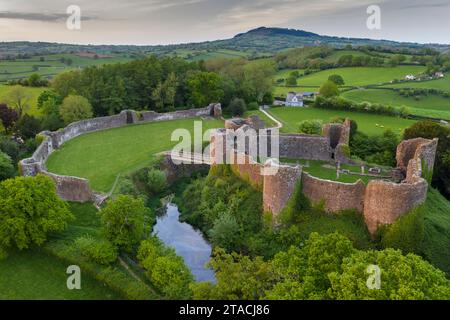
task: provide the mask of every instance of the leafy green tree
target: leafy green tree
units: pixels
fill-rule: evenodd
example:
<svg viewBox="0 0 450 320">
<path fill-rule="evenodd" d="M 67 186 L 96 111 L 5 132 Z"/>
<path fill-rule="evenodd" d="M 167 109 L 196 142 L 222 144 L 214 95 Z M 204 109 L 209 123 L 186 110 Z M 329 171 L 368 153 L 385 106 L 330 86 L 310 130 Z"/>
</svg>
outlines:
<svg viewBox="0 0 450 320">
<path fill-rule="evenodd" d="M 118 252 L 117 248 L 108 241 L 100 239 L 100 240 L 96 239 L 89 235 L 84 236 L 80 237 L 75 240 L 75 245 L 78 249 L 82 255 L 100 264 L 107 265 L 112 263 L 117 260 L 118 256 Z"/>
<path fill-rule="evenodd" d="M 80 84 L 82 77 L 81 71 L 77 71 L 73 70 L 75 71 L 70 71 L 61 73 L 54 77 L 52 81 L 52 86 L 57 94 L 63 98 L 67 97 L 70 94 L 74 94 L 78 91 L 77 89 L 81 86 Z"/>
<path fill-rule="evenodd" d="M 173 249 L 170 249 L 164 246 L 159 239 L 155 237 L 152 237 L 141 242 L 137 256 L 141 266 L 144 268 L 146 275 L 153 285 L 163 292 L 168 299 L 190 299 L 192 294 L 190 287 L 190 285 L 193 281 L 193 277 L 188 267 L 186 266 L 182 257 L 176 255 Z"/>
<path fill-rule="evenodd" d="M 30 108 L 30 105 L 31 95 L 27 88 L 24 87 L 19 85 L 15 85 L 10 88 L 8 92 L 8 99 L 10 103 L 17 111 L 19 118 Z"/>
<path fill-rule="evenodd" d="M 14 166 L 13 166 L 11 158 L 6 154 L 0 151 L 0 181 L 11 178 L 14 176 Z"/>
<path fill-rule="evenodd" d="M 163 171 L 156 169 L 153 168 L 149 170 L 147 177 L 147 183 L 149 191 L 153 194 L 156 195 L 164 191 L 167 187 L 167 179 L 166 175 Z"/>
<path fill-rule="evenodd" d="M 241 116 L 245 113 L 247 109 L 245 101 L 242 99 L 236 98 L 234 99 L 233 99 L 228 107 L 228 109 L 234 117 L 235 116 Z"/>
<path fill-rule="evenodd" d="M 322 132 L 323 122 L 320 120 L 304 120 L 299 123 L 298 127 L 299 132 L 301 133 L 313 135 L 320 135 Z"/>
<path fill-rule="evenodd" d="M 286 80 L 286 86 L 297 86 L 297 77 L 291 76 L 289 76 Z"/>
<path fill-rule="evenodd" d="M 28 85 L 31 87 L 38 87 L 42 85 L 42 80 L 40 75 L 36 73 L 32 73 L 28 79 Z"/>
<path fill-rule="evenodd" d="M 33 138 L 41 131 L 41 122 L 36 118 L 27 114 L 25 114 L 16 124 L 16 129 L 22 138 L 26 139 Z"/>
<path fill-rule="evenodd" d="M 335 83 L 331 81 L 327 81 L 320 87 L 319 91 L 320 95 L 326 98 L 334 97 L 339 95 L 339 91 L 338 87 Z"/>
<path fill-rule="evenodd" d="M 224 91 L 220 88 L 221 80 L 219 75 L 215 73 L 209 72 L 199 72 L 194 73 L 190 75 L 187 81 L 187 85 L 190 91 L 192 104 L 198 107 L 202 107 L 214 102 L 220 101 L 224 95 Z"/>
<path fill-rule="evenodd" d="M 61 117 L 67 125 L 68 124 L 81 120 L 86 119 L 92 118 L 93 116 L 92 106 L 87 99 L 81 96 L 69 95 L 64 99 L 59 111 Z"/>
<path fill-rule="evenodd" d="M 209 232 L 212 243 L 216 246 L 226 249 L 227 251 L 231 251 L 235 248 L 239 246 L 240 238 L 240 229 L 235 217 L 228 212 L 224 212 L 220 217 L 215 220 L 213 228 Z"/>
<path fill-rule="evenodd" d="M 328 80 L 334 82 L 336 85 L 341 86 L 345 84 L 343 77 L 337 74 L 334 74 L 329 76 Z"/>
<path fill-rule="evenodd" d="M 19 177 L 12 179 L 6 180 L 0 183 L 0 255 L 5 255 L 8 248 L 15 247 L 21 250 L 28 248 L 32 245 L 41 245 L 47 240 L 47 236 L 49 232 L 65 230 L 69 221 L 74 218 L 67 204 L 60 199 L 56 193 L 55 185 L 51 178 L 41 175 L 34 177 Z"/>
<path fill-rule="evenodd" d="M 113 244 L 128 251 L 142 239 L 145 230 L 144 223 L 144 217 L 146 210 L 144 203 L 142 199 L 136 199 L 130 196 L 124 195 L 119 195 L 118 197 L 108 202 L 105 207 L 101 209 L 99 213 L 101 218 L 102 226 L 102 231 L 106 239 L 110 241 Z"/>
<path fill-rule="evenodd" d="M 359 251 L 345 259 L 342 264 L 341 269 L 329 274 L 328 276 L 331 282 L 330 295 L 332 299 L 341 299 L 350 300 L 359 299 L 394 300 L 419 300 L 450 299 L 450 284 L 443 272 L 437 269 L 417 255 L 412 254 L 402 255 L 401 251 L 392 249 L 387 249 L 382 251 Z M 380 286 L 379 290 L 369 289 L 367 285 L 369 275 L 367 269 L 369 265 L 374 265 L 379 267 L 381 272 L 380 277 Z"/>
</svg>

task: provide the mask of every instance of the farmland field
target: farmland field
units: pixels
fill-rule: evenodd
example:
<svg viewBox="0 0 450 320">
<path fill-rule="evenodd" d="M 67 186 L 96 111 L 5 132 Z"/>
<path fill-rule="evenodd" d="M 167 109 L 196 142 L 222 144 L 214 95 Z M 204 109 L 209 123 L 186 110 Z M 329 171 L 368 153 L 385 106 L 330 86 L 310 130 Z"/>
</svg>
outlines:
<svg viewBox="0 0 450 320">
<path fill-rule="evenodd" d="M 96 58 L 74 54 L 55 54 L 53 55 L 46 55 L 33 57 L 29 59 L 23 59 L 11 61 L 0 61 L 0 82 L 28 78 L 32 73 L 37 73 L 44 77 L 50 78 L 61 72 L 74 69 L 83 68 L 94 65 L 112 64 L 113 63 L 126 62 L 133 59 L 123 56 L 118 56 L 102 57 Z M 62 59 L 69 59 L 73 62 L 69 65 L 64 63 Z"/>
<path fill-rule="evenodd" d="M 339 74 L 344 78 L 345 86 L 362 86 L 386 83 L 396 79 L 403 79 L 408 74 L 418 74 L 426 70 L 424 66 L 399 66 L 397 67 L 356 67 L 338 68 L 326 70 L 311 74 L 298 79 L 298 86 L 320 86 L 327 81 L 329 76 L 335 74 Z"/>
<path fill-rule="evenodd" d="M 336 117 L 347 117 L 357 122 L 359 131 L 369 135 L 373 135 L 382 134 L 386 129 L 390 129 L 399 135 L 406 128 L 415 123 L 416 121 L 402 118 L 357 112 L 350 112 L 335 110 L 327 110 L 315 108 L 283 107 L 269 109 L 270 113 L 284 124 L 283 128 L 280 131 L 290 133 L 298 132 L 298 123 L 304 120 L 317 119 L 327 122 Z"/>
<path fill-rule="evenodd" d="M 395 107 L 406 106 L 412 114 L 421 116 L 430 117 L 448 120 L 450 119 L 450 98 L 446 98 L 437 95 L 421 96 L 419 100 L 417 100 L 413 97 L 405 97 L 401 96 L 396 92 L 391 90 L 375 89 L 356 89 L 358 90 L 347 91 L 341 95 L 345 98 L 357 102 L 363 102 L 365 101 L 373 103 L 378 103 L 386 105 L 390 105 Z"/>
<path fill-rule="evenodd" d="M 67 142 L 48 159 L 47 164 L 49 171 L 59 174 L 77 176 L 89 179 L 93 189 L 97 191 L 109 191 L 119 173 L 124 173 L 136 169 L 149 163 L 155 154 L 169 150 L 179 142 L 171 142 L 171 135 L 174 130 L 184 128 L 193 131 L 194 119 L 177 120 L 136 125 L 96 132 L 80 136 Z M 203 121 L 203 130 L 223 127 L 223 122 L 218 120 Z"/>
<path fill-rule="evenodd" d="M 43 91 L 47 89 L 48 88 L 39 88 L 25 87 L 25 88 L 30 95 L 29 103 L 30 107 L 26 112 L 27 113 L 34 116 L 39 116 L 41 111 L 37 109 L 37 100 L 39 96 Z M 7 103 L 8 105 L 12 105 L 10 104 L 8 95 L 11 87 L 6 85 L 1 85 L 0 83 L 0 103 Z"/>
<path fill-rule="evenodd" d="M 427 81 L 411 81 L 402 83 L 387 85 L 383 87 L 398 88 L 416 88 L 433 89 L 437 89 L 446 91 L 450 91 L 450 76 L 447 74 L 444 78 L 440 79 L 433 80 Z"/>
</svg>

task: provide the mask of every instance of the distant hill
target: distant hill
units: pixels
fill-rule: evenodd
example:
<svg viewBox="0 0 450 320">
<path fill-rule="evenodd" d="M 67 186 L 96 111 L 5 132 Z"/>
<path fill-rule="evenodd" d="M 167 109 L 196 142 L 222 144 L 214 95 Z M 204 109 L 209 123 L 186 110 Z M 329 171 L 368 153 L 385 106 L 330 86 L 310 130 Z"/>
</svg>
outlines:
<svg viewBox="0 0 450 320">
<path fill-rule="evenodd" d="M 26 54 L 33 55 L 42 54 L 90 52 L 98 54 L 129 54 L 131 58 L 149 54 L 166 55 L 179 55 L 180 50 L 187 54 L 202 56 L 206 53 L 219 50 L 230 50 L 236 52 L 245 52 L 244 56 L 255 57 L 269 55 L 286 49 L 307 46 L 326 44 L 335 47 L 343 47 L 350 44 L 356 46 L 369 45 L 374 46 L 399 48 L 432 48 L 444 52 L 450 50 L 450 45 L 407 43 L 385 40 L 378 40 L 340 37 L 321 35 L 308 31 L 292 29 L 259 27 L 237 35 L 230 39 L 203 42 L 172 45 L 139 46 L 127 45 L 80 45 L 39 42 L 0 42 L 0 59 L 11 55 Z"/>
</svg>

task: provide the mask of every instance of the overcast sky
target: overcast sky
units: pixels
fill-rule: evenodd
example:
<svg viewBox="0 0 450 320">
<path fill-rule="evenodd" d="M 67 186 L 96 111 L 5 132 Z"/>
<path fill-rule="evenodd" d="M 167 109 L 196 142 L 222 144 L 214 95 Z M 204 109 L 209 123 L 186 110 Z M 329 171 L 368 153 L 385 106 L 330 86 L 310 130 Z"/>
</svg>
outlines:
<svg viewBox="0 0 450 320">
<path fill-rule="evenodd" d="M 260 26 L 274 26 L 301 29 L 327 35 L 358 37 L 427 43 L 433 42 L 450 44 L 450 0 L 323 0 L 0 0 L 0 41 L 15 41 L 19 40 L 93 44 L 161 44 L 195 42 L 229 38 L 236 34 Z M 82 11 L 82 19 L 81 30 L 71 31 L 66 28 L 67 15 L 66 10 L 69 5 L 78 5 Z M 381 7 L 381 30 L 370 30 L 366 27 L 367 7 L 375 3 Z"/>
</svg>

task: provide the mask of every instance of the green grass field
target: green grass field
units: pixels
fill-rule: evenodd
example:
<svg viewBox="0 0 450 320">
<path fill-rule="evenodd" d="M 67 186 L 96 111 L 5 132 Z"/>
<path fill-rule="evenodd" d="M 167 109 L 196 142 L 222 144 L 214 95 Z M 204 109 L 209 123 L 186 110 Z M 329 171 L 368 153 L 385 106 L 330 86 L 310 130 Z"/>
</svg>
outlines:
<svg viewBox="0 0 450 320">
<path fill-rule="evenodd" d="M 0 261 L 0 299 L 11 299 L 68 300 L 96 300 L 117 299 L 121 298 L 103 284 L 93 279 L 88 275 L 81 273 L 81 290 L 68 290 L 66 284 L 68 275 L 66 273 L 68 265 L 55 258 L 37 250 L 37 248 L 32 250 L 17 252 L 11 252 L 7 258 Z"/>
<path fill-rule="evenodd" d="M 26 114 L 27 113 L 34 116 L 39 116 L 41 113 L 39 109 L 37 107 L 37 100 L 40 94 L 44 91 L 48 89 L 49 88 L 39 88 L 25 87 L 30 96 L 29 102 L 30 108 L 26 110 Z M 0 83 L 0 103 L 6 103 L 11 106 L 8 95 L 11 87 L 6 85 L 1 85 Z"/>
<path fill-rule="evenodd" d="M 179 142 L 171 142 L 171 135 L 174 130 L 184 128 L 192 132 L 194 119 L 179 120 L 136 125 L 102 131 L 83 135 L 67 142 L 48 159 L 47 166 L 50 171 L 59 174 L 83 177 L 90 180 L 91 186 L 94 190 L 106 192 L 110 190 L 118 174 L 131 171 L 149 163 L 156 153 L 169 150 Z M 203 121 L 203 130 L 222 127 L 224 122 L 217 120 Z"/>
<path fill-rule="evenodd" d="M 401 96 L 396 92 L 391 90 L 373 89 L 359 89 L 348 91 L 342 94 L 342 97 L 357 102 L 363 102 L 365 101 L 373 103 L 378 103 L 386 105 L 390 105 L 395 107 L 406 106 L 410 110 L 411 114 L 422 116 L 438 118 L 447 120 L 450 119 L 450 98 L 446 98 L 437 95 L 423 96 L 418 100 L 412 97 L 405 97 Z"/>
<path fill-rule="evenodd" d="M 342 76 L 345 82 L 345 86 L 363 86 L 380 84 L 389 82 L 395 79 L 403 79 L 408 74 L 418 74 L 426 70 L 424 66 L 399 66 L 397 67 L 356 67 L 338 68 L 326 70 L 311 74 L 298 79 L 298 86 L 320 86 L 327 81 L 329 76 L 334 74 L 338 74 Z"/>
<path fill-rule="evenodd" d="M 411 81 L 402 83 L 386 85 L 385 87 L 398 88 L 415 88 L 434 89 L 438 89 L 443 90 L 449 92 L 450 90 L 450 75 L 446 74 L 444 78 L 440 79 L 433 80 L 427 81 Z"/>
<path fill-rule="evenodd" d="M 276 124 L 273 120 L 268 117 L 262 112 L 258 110 L 250 110 L 252 111 L 248 111 L 244 114 L 244 118 L 246 118 L 252 115 L 256 115 L 262 120 L 265 122 L 266 127 L 275 127 L 276 125 Z"/>
<path fill-rule="evenodd" d="M 269 112 L 283 123 L 284 125 L 280 131 L 290 133 L 298 132 L 298 123 L 304 120 L 315 119 L 319 119 L 325 122 L 329 122 L 332 118 L 339 117 L 347 117 L 357 122 L 358 126 L 358 130 L 369 135 L 373 135 L 382 134 L 386 129 L 390 129 L 399 134 L 406 128 L 412 125 L 416 121 L 402 118 L 372 114 L 355 112 L 351 112 L 335 110 L 329 110 L 313 108 L 281 107 L 277 108 L 272 108 Z"/>
<path fill-rule="evenodd" d="M 0 82 L 28 78 L 32 73 L 37 73 L 44 77 L 52 77 L 61 72 L 74 69 L 83 68 L 90 66 L 108 64 L 131 61 L 132 59 L 128 57 L 117 55 L 112 55 L 109 57 L 102 57 L 96 59 L 92 57 L 85 57 L 74 54 L 53 54 L 33 57 L 29 59 L 23 59 L 12 61 L 0 61 Z M 61 62 L 61 58 L 71 59 L 72 63 L 70 66 Z M 44 61 L 39 60 L 43 57 Z"/>
</svg>

